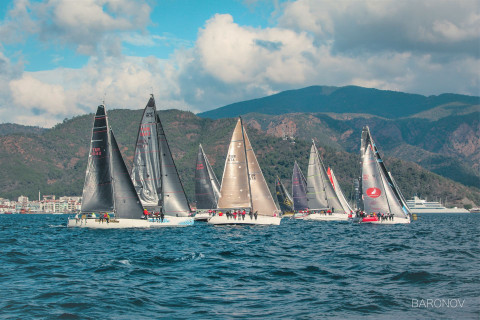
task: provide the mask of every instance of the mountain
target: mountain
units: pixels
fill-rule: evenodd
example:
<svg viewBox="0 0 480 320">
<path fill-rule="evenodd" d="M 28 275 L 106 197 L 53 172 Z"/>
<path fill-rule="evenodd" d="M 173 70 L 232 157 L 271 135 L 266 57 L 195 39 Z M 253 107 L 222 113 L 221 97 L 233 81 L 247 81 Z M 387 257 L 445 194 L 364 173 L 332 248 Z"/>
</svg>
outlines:
<svg viewBox="0 0 480 320">
<path fill-rule="evenodd" d="M 424 117 L 428 115 L 426 111 L 442 107 L 444 111 L 450 109 L 461 109 L 480 105 L 480 97 L 452 94 L 444 94 L 426 97 L 422 95 L 353 86 L 338 87 L 322 86 L 313 86 L 300 89 L 284 91 L 270 96 L 239 102 L 198 114 L 201 117 L 216 119 L 234 117 L 254 112 L 263 114 L 276 115 L 291 113 L 314 113 L 323 112 L 368 114 L 391 119 L 396 119 L 422 113 Z"/>
<path fill-rule="evenodd" d="M 73 195 L 81 195 L 85 174 L 93 118 L 93 114 L 74 117 L 40 133 L 17 133 L 0 136 L 0 197 L 13 198 L 23 194 L 35 199 L 40 189 L 42 194 Z M 282 125 L 274 124 L 281 119 L 249 115 L 245 117 L 248 133 L 267 181 L 273 190 L 275 175 L 279 175 L 283 181 L 290 185 L 293 163 L 295 158 L 306 173 L 310 142 L 307 136 L 301 136 L 302 132 L 317 138 L 319 148 L 326 164 L 334 167 L 337 177 L 347 196 L 351 196 L 353 188 L 352 182 L 360 173 L 358 150 L 360 138 L 359 130 L 361 123 L 349 123 L 325 115 L 299 114 L 291 118 L 285 114 L 285 121 L 295 123 L 297 127 L 295 144 L 277 133 L 282 132 Z M 215 120 L 199 117 L 190 112 L 174 110 L 160 111 L 160 116 L 189 199 L 194 199 L 194 167 L 198 144 L 202 144 L 217 176 L 221 179 L 228 145 L 235 122 L 233 118 Z M 448 204 L 459 206 L 463 204 L 480 204 L 480 189 L 468 187 L 431 172 L 410 161 L 397 159 L 385 154 L 384 159 L 406 197 L 410 197 L 417 194 L 433 199 L 447 199 Z M 110 110 L 109 115 L 109 122 L 113 129 L 128 167 L 132 164 L 135 141 L 142 110 Z M 381 125 L 385 119 L 370 117 L 372 132 L 378 143 L 381 151 L 386 138 L 374 124 Z M 318 124 L 325 125 L 325 130 L 321 135 L 316 133 Z M 419 150 L 425 150 L 418 146 Z"/>
<path fill-rule="evenodd" d="M 47 130 L 44 128 L 37 127 L 33 126 L 26 126 L 17 124 L 7 123 L 2 123 L 4 124 L 0 124 L 0 136 L 14 134 L 41 134 Z"/>
<path fill-rule="evenodd" d="M 388 156 L 414 162 L 433 172 L 452 179 L 463 184 L 480 188 L 480 119 L 478 110 L 471 113 L 449 116 L 433 121 L 419 117 L 412 117 L 393 120 L 369 115 L 345 115 L 318 113 L 298 113 L 273 116 L 255 113 L 245 115 L 244 119 L 251 125 L 267 133 L 278 137 L 291 136 L 308 141 L 314 139 L 322 145 L 338 150 L 354 153 L 358 153 L 359 147 L 359 139 L 363 126 L 368 125 L 381 152 Z"/>
</svg>

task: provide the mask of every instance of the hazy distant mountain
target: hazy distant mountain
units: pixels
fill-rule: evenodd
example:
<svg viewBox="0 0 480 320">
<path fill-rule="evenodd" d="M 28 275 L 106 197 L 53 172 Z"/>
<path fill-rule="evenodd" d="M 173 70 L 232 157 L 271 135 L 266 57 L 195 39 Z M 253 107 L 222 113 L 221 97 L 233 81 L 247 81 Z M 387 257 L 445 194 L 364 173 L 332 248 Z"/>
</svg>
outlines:
<svg viewBox="0 0 480 320">
<path fill-rule="evenodd" d="M 323 112 L 369 114 L 391 119 L 406 117 L 427 111 L 435 108 L 447 106 L 456 109 L 480 105 L 480 97 L 452 94 L 444 94 L 428 97 L 421 95 L 352 86 L 339 87 L 319 86 L 313 86 L 300 89 L 284 91 L 270 96 L 234 103 L 223 107 L 197 114 L 198 116 L 215 119 L 233 117 L 254 112 L 263 114 L 276 115 L 291 113 L 314 113 Z"/>
<path fill-rule="evenodd" d="M 333 166 L 342 188 L 349 196 L 352 192 L 353 179 L 360 174 L 358 151 L 361 126 L 365 123 L 370 125 L 388 168 L 395 177 L 406 197 L 410 197 L 415 193 L 433 199 L 446 199 L 450 204 L 475 203 L 480 205 L 480 190 L 460 184 L 430 172 L 414 163 L 418 157 L 420 164 L 426 156 L 441 154 L 450 147 L 459 150 L 466 159 L 471 152 L 478 152 L 478 141 L 469 140 L 470 131 L 475 129 L 478 137 L 478 122 L 469 122 L 473 116 L 455 120 L 456 125 L 442 127 L 440 122 L 427 126 L 423 119 L 418 118 L 392 122 L 376 117 L 352 117 L 344 115 L 331 116 L 323 114 L 301 114 L 277 116 L 251 115 L 245 117 L 248 133 L 268 184 L 272 189 L 277 173 L 286 184 L 290 185 L 293 163 L 296 159 L 306 173 L 310 144 L 309 137 L 315 137 L 326 165 Z M 36 198 L 40 189 L 42 194 L 81 195 L 89 147 L 93 114 L 68 119 L 51 129 L 44 130 L 42 134 L 13 134 L 0 136 L 0 197 L 12 198 L 21 194 Z M 192 201 L 194 196 L 194 164 L 199 142 L 203 145 L 206 153 L 219 179 L 221 179 L 228 145 L 235 122 L 233 118 L 216 120 L 201 118 L 189 112 L 169 110 L 160 112 L 161 119 L 188 196 Z M 111 110 L 109 114 L 109 120 L 128 166 L 132 163 L 135 141 L 142 110 Z M 434 158 L 437 165 L 449 170 L 454 170 L 448 162 L 452 159 L 441 158 Z M 296 137 L 296 144 L 283 138 L 291 133 Z M 388 156 L 395 155 L 412 161 L 403 161 Z M 451 172 L 439 172 L 447 177 Z M 397 150 L 406 150 L 407 155 Z"/>
</svg>

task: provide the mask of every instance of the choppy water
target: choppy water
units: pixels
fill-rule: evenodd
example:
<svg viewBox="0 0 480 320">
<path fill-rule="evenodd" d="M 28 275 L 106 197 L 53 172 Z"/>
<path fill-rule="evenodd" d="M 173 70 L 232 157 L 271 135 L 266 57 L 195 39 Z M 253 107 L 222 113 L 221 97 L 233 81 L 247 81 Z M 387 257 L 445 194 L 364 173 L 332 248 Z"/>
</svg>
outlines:
<svg viewBox="0 0 480 320">
<path fill-rule="evenodd" d="M 346 223 L 307 221 L 284 219 L 280 226 L 215 227 L 199 222 L 193 227 L 146 230 L 94 230 L 66 227 L 67 215 L 0 215 L 0 318 L 127 319 L 173 318 L 178 319 L 260 319 L 378 318 L 397 319 L 480 318 L 480 249 L 479 214 L 425 214 L 410 225 L 357 225 Z"/>
</svg>

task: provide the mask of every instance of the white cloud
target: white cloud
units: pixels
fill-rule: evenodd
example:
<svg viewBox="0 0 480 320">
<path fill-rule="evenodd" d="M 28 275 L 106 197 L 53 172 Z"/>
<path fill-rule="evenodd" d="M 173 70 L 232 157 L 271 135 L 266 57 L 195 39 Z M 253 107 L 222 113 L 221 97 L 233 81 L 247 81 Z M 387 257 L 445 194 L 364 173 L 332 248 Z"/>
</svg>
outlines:
<svg viewBox="0 0 480 320">
<path fill-rule="evenodd" d="M 45 2 L 37 2 L 26 0 L 15 0 L 13 9 L 8 12 L 6 20 L 0 27 L 0 34 L 5 41 L 11 42 L 24 40 L 31 35 L 35 35 L 46 43 L 53 43 L 73 47 L 78 53 L 88 55 L 121 55 L 120 40 L 121 34 L 133 31 L 145 32 L 145 28 L 150 22 L 151 7 L 143 0 L 134 1 L 130 0 L 83 0 L 79 1 L 63 0 L 52 0 Z"/>
<path fill-rule="evenodd" d="M 18 0 L 8 15 L 10 19 L 0 26 L 0 32 L 24 32 L 14 27 L 13 21 L 23 21 L 27 32 L 39 32 L 46 42 L 56 41 L 74 46 L 78 52 L 93 54 L 85 65 L 77 69 L 60 68 L 38 72 L 23 72 L 21 61 L 13 63 L 0 50 L 0 116 L 2 120 L 51 126 L 66 117 L 94 111 L 106 94 L 107 108 L 144 108 L 152 89 L 160 108 L 186 109 L 197 112 L 248 99 L 257 98 L 284 90 L 312 85 L 356 85 L 431 95 L 450 92 L 478 95 L 480 62 L 478 50 L 479 16 L 470 0 L 459 2 L 426 0 L 421 2 L 399 1 L 324 1 L 302 0 L 285 3 L 277 25 L 266 28 L 238 25 L 231 14 L 218 14 L 211 17 L 200 30 L 195 43 L 186 42 L 167 61 L 151 55 L 145 58 L 121 55 L 123 45 L 127 43 L 136 46 L 152 47 L 181 40 L 170 34 L 150 35 L 143 32 L 151 9 L 142 1 L 137 9 L 134 2 L 123 0 L 50 1 L 43 3 L 31 3 L 26 0 Z M 81 30 L 76 30 L 82 23 L 86 26 Z M 34 20 L 28 15 L 29 10 L 34 14 Z"/>
</svg>

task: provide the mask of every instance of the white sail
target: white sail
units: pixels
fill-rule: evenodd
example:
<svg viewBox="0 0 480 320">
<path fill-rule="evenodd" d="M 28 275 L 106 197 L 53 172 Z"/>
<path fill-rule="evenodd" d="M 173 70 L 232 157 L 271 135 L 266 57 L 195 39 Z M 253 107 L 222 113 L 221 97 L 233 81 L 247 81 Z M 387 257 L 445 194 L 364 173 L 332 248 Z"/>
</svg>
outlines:
<svg viewBox="0 0 480 320">
<path fill-rule="evenodd" d="M 390 213 L 398 217 L 406 217 L 407 212 L 403 208 L 400 198 L 392 180 L 385 167 L 372 138 L 368 127 L 364 127 L 362 134 L 362 142 L 361 146 L 362 160 L 362 190 L 364 209 L 367 213 L 375 212 L 386 213 Z"/>
<path fill-rule="evenodd" d="M 308 205 L 309 209 L 328 209 L 328 204 L 327 197 L 325 187 L 325 178 L 321 169 L 320 161 L 315 144 L 313 142 L 311 148 L 308 167 L 307 174 L 307 195 Z"/>
<path fill-rule="evenodd" d="M 220 192 L 220 197 L 218 201 L 218 208 L 251 208 L 250 190 L 248 177 L 246 153 L 245 150 L 245 143 L 243 135 L 243 130 L 241 120 L 239 119 L 233 132 L 226 159 L 222 180 Z"/>
<path fill-rule="evenodd" d="M 332 184 L 339 200 L 345 213 L 349 213 L 353 211 L 345 197 L 343 191 L 342 191 L 340 186 L 333 171 L 333 169 L 329 168 L 330 173 L 332 180 Z"/>
<path fill-rule="evenodd" d="M 278 216 L 280 210 L 277 207 L 272 196 L 257 160 L 249 139 L 245 130 L 243 130 L 248 166 L 248 173 L 250 184 L 252 204 L 252 211 L 264 216 Z"/>
</svg>

